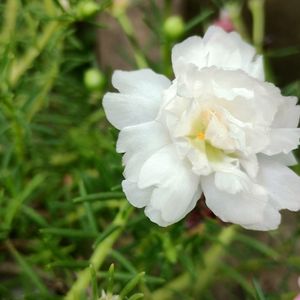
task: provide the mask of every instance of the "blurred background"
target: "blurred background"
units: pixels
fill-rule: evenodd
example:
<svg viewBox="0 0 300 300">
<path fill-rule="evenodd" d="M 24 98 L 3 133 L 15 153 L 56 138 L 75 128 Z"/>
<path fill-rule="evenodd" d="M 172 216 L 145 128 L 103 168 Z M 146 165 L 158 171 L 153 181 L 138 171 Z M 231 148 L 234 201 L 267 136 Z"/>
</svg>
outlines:
<svg viewBox="0 0 300 300">
<path fill-rule="evenodd" d="M 228 31 L 237 30 L 264 55 L 267 78 L 281 88 L 284 95 L 300 96 L 300 0 L 248 0 L 242 1 L 202 0 L 114 0 L 93 1 L 89 0 L 7 0 L 0 3 L 0 299 L 119 299 L 155 299 L 295 299 L 300 292 L 300 287 L 297 282 L 300 275 L 300 215 L 296 213 L 284 213 L 280 229 L 269 233 L 252 232 L 222 224 L 203 205 L 199 205 L 185 220 L 167 228 L 161 228 L 147 220 L 142 211 L 128 208 L 120 186 L 123 171 L 120 155 L 114 152 L 118 133 L 106 120 L 101 104 L 104 93 L 112 89 L 110 82 L 113 70 L 149 67 L 172 78 L 170 56 L 172 45 L 191 35 L 202 35 L 210 24 L 221 26 Z M 263 38 L 256 40 L 253 29 L 257 17 L 263 25 Z M 300 174 L 300 168 L 297 164 L 293 169 Z"/>
</svg>

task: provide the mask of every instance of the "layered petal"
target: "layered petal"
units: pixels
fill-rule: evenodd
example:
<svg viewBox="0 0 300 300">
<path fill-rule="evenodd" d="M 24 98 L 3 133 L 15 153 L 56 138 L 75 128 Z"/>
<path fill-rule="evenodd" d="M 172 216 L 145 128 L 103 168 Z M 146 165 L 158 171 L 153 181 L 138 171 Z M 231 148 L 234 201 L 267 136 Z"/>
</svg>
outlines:
<svg viewBox="0 0 300 300">
<path fill-rule="evenodd" d="M 152 186 L 155 187 L 150 202 L 150 207 L 146 211 L 151 220 L 159 224 L 161 219 L 166 224 L 171 224 L 183 218 L 195 205 L 201 194 L 199 183 L 199 177 L 192 172 L 188 162 L 179 158 L 174 145 L 169 145 L 154 154 L 146 161 L 141 170 L 138 184 L 139 188 L 148 188 Z"/>
<path fill-rule="evenodd" d="M 135 182 L 137 181 L 139 176 L 140 170 L 142 166 L 149 157 L 164 146 L 171 143 L 171 141 L 167 131 L 159 122 L 154 121 L 145 123 L 139 125 L 127 127 L 120 132 L 119 137 L 117 143 L 117 152 L 126 152 L 123 158 L 123 162 L 125 165 L 124 176 L 128 179 Z"/>
<path fill-rule="evenodd" d="M 132 182 L 129 180 L 123 180 L 122 185 L 123 190 L 126 196 L 128 201 L 134 206 L 140 208 L 145 206 L 149 203 L 153 190 L 153 188 L 148 188 L 142 189 L 138 188 L 137 184 L 136 182 Z"/>
<path fill-rule="evenodd" d="M 276 229 L 280 222 L 280 215 L 276 209 L 269 203 L 267 193 L 261 186 L 256 186 L 255 190 L 250 191 L 240 191 L 239 193 L 233 194 L 227 193 L 217 188 L 214 183 L 214 175 L 209 175 L 211 176 L 204 177 L 201 182 L 202 188 L 205 195 L 207 206 L 221 219 L 225 222 L 230 222 L 238 224 L 248 229 L 263 230 L 269 230 Z"/>
<path fill-rule="evenodd" d="M 103 105 L 107 118 L 113 126 L 119 129 L 123 129 L 124 127 L 131 126 L 154 120 L 158 113 L 162 100 L 162 92 L 170 86 L 170 82 L 167 78 L 148 69 L 128 72 L 124 71 L 115 71 L 112 80 L 114 87 L 118 89 L 121 93 L 107 93 L 103 99 Z"/>
<path fill-rule="evenodd" d="M 292 151 L 293 150 L 298 148 L 300 136 L 300 129 L 298 128 L 278 128 L 274 129 L 270 129 L 270 141 L 266 148 L 261 152 L 268 155 L 273 155 L 277 154 L 282 153 L 282 152 L 286 154 Z"/>
<path fill-rule="evenodd" d="M 118 129 L 122 129 L 128 126 L 132 126 L 146 122 L 154 120 L 158 112 L 158 107 L 156 103 L 150 98 L 146 98 L 142 96 L 137 96 L 115 93 L 107 93 L 103 99 L 103 106 L 106 116 L 110 123 Z"/>
<path fill-rule="evenodd" d="M 134 95 L 143 96 L 152 99 L 153 102 L 159 102 L 156 104 L 160 105 L 161 94 L 163 90 L 167 89 L 171 84 L 170 80 L 164 76 L 156 73 L 149 69 L 140 69 L 142 70 L 130 71 L 121 71 L 119 70 L 114 72 L 112 78 L 112 83 L 115 88 L 121 93 L 130 95 Z"/>
<path fill-rule="evenodd" d="M 278 209 L 288 209 L 294 211 L 300 210 L 300 177 L 287 167 L 269 158 L 265 157 L 260 157 L 259 160 L 260 170 L 258 176 L 258 181 L 264 186 L 271 198 L 274 203 L 274 206 Z"/>
<path fill-rule="evenodd" d="M 243 41 L 236 32 L 228 33 L 218 27 L 210 26 L 203 38 L 197 37 L 198 36 L 191 37 L 179 44 L 175 45 L 172 51 L 172 62 L 175 75 L 177 76 L 181 73 L 182 69 L 186 64 L 191 63 L 195 65 L 200 69 L 213 66 L 226 70 L 242 70 L 251 76 L 258 79 L 263 80 L 264 76 L 262 57 L 260 56 L 256 56 L 255 49 L 250 45 Z"/>
</svg>

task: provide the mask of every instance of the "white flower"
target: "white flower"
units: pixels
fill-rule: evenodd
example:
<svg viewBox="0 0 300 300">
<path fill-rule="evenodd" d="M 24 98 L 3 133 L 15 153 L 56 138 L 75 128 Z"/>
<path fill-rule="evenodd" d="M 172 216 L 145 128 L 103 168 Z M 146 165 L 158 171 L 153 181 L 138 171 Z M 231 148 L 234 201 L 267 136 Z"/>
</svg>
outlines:
<svg viewBox="0 0 300 300">
<path fill-rule="evenodd" d="M 281 218 L 279 210 L 284 209 L 295 211 L 300 210 L 300 181 L 298 176 L 287 167 L 296 163 L 292 150 L 297 148 L 299 142 L 300 130 L 296 128 L 299 120 L 300 107 L 296 106 L 297 98 L 282 96 L 279 89 L 264 80 L 262 57 L 256 56 L 254 48 L 241 40 L 237 33 L 226 33 L 220 28 L 211 26 L 203 38 L 194 36 L 175 46 L 172 51 L 172 61 L 175 77 L 171 83 L 167 78 L 148 69 L 129 72 L 119 71 L 113 73 L 112 84 L 120 93 L 107 93 L 102 101 L 108 119 L 120 132 L 117 144 L 117 152 L 124 153 L 123 162 L 125 166 L 123 188 L 129 202 L 136 207 L 145 207 L 145 214 L 154 222 L 162 226 L 166 226 L 178 221 L 191 211 L 203 192 L 205 196 L 207 206 L 224 221 L 239 224 L 248 229 L 267 230 L 278 228 Z"/>
<path fill-rule="evenodd" d="M 106 294 L 106 293 L 103 289 L 101 292 L 101 298 L 100 296 L 99 300 L 120 300 L 120 299 L 119 295 L 111 295 L 110 293 Z"/>
</svg>

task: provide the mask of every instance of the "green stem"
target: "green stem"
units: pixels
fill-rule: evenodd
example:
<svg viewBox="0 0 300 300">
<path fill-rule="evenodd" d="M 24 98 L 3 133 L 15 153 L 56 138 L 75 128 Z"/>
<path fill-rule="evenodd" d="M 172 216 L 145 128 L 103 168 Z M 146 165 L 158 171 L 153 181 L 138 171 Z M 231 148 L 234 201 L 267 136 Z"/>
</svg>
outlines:
<svg viewBox="0 0 300 300">
<path fill-rule="evenodd" d="M 15 86 L 19 79 L 32 65 L 34 61 L 41 53 L 47 45 L 52 36 L 55 34 L 62 25 L 62 23 L 58 21 L 53 20 L 46 26 L 41 34 L 37 38 L 36 44 L 31 47 L 22 57 L 14 62 L 12 66 L 10 75 L 9 79 L 11 86 Z M 56 17 L 55 13 L 56 9 L 53 1 L 49 0 L 45 0 L 44 3 L 45 10 L 49 13 L 49 17 Z"/>
<path fill-rule="evenodd" d="M 139 68 L 144 68 L 148 66 L 147 60 L 146 59 L 135 37 L 134 30 L 131 22 L 128 17 L 127 18 L 126 12 L 119 12 L 119 13 L 114 15 L 114 16 L 119 23 L 129 40 L 132 46 L 136 63 Z"/>
<path fill-rule="evenodd" d="M 207 250 L 203 258 L 203 265 L 198 270 L 197 277 L 198 279 L 196 283 L 191 284 L 191 279 L 189 274 L 185 273 L 153 293 L 152 294 L 150 299 L 157 300 L 163 300 L 174 299 L 174 293 L 186 290 L 192 286 L 195 287 L 198 297 L 208 285 L 212 279 L 218 268 L 220 264 L 221 258 L 225 255 L 226 251 L 226 247 L 233 241 L 236 231 L 236 225 L 231 225 L 231 226 L 224 228 L 221 232 L 218 237 L 218 243 Z"/>
<path fill-rule="evenodd" d="M 4 18 L 4 22 L 2 34 L 2 41 L 4 42 L 9 41 L 10 37 L 12 37 L 12 33 L 14 32 L 15 28 L 18 10 L 19 5 L 19 1 L 17 0 L 8 0 L 4 11 L 5 13 Z"/>
<path fill-rule="evenodd" d="M 250 10 L 252 14 L 253 22 L 253 43 L 256 48 L 258 53 L 262 53 L 263 49 L 263 44 L 265 28 L 265 23 L 264 6 L 265 0 L 249 0 L 248 5 Z"/>
<path fill-rule="evenodd" d="M 30 68 L 33 62 L 40 54 L 46 46 L 48 42 L 53 35 L 58 29 L 60 25 L 58 21 L 54 21 L 47 25 L 42 34 L 38 37 L 36 45 L 29 49 L 27 53 L 25 53 L 23 57 L 20 59 L 14 62 L 12 68 L 10 76 L 10 82 L 12 86 L 15 86 L 20 77 Z"/>
<path fill-rule="evenodd" d="M 95 249 L 90 259 L 90 266 L 91 264 L 96 272 L 100 267 L 104 261 L 107 255 L 112 248 L 113 245 L 122 232 L 124 228 L 129 217 L 130 213 L 132 209 L 127 202 L 121 207 L 119 212 L 112 223 L 112 226 L 119 226 L 119 228 L 114 231 L 101 242 Z M 88 267 L 79 273 L 77 279 L 71 287 L 69 291 L 65 297 L 65 300 L 76 300 L 81 299 L 80 296 L 87 288 L 91 280 L 92 275 L 91 273 L 91 269 L 92 268 Z"/>
</svg>

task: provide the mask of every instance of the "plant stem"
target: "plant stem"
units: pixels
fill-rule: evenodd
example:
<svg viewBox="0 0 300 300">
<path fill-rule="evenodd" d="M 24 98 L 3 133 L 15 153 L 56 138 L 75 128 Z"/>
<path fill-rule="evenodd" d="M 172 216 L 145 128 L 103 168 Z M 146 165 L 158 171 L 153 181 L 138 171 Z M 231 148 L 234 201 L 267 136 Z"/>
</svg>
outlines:
<svg viewBox="0 0 300 300">
<path fill-rule="evenodd" d="M 1 36 L 2 40 L 4 43 L 9 40 L 12 36 L 13 31 L 14 33 L 15 28 L 18 10 L 19 5 L 19 1 L 17 0 L 8 0 L 4 11 L 5 13 L 4 17 L 4 21 L 3 30 Z"/>
<path fill-rule="evenodd" d="M 119 212 L 112 223 L 112 225 L 119 226 L 119 228 L 114 231 L 101 242 L 95 249 L 90 259 L 90 266 L 91 264 L 96 272 L 101 266 L 110 250 L 111 250 L 114 243 L 120 235 L 125 226 L 131 211 L 132 211 L 132 208 L 127 202 L 121 207 Z M 69 291 L 65 297 L 65 300 L 76 300 L 81 299 L 80 296 L 87 288 L 91 280 L 91 269 L 92 268 L 88 267 L 81 271 L 78 275 L 77 279 L 71 287 Z"/>
<path fill-rule="evenodd" d="M 20 77 L 30 68 L 33 62 L 39 55 L 43 50 L 54 33 L 58 30 L 59 26 L 59 22 L 55 21 L 54 21 L 47 25 L 42 34 L 38 37 L 36 45 L 29 49 L 27 53 L 25 53 L 23 57 L 20 59 L 14 62 L 12 68 L 10 76 L 10 85 L 15 86 Z"/>
<path fill-rule="evenodd" d="M 10 85 L 15 86 L 20 77 L 32 66 L 33 61 L 37 58 L 47 45 L 52 36 L 55 34 L 62 25 L 62 22 L 53 20 L 46 26 L 41 34 L 37 38 L 36 44 L 31 47 L 21 58 L 15 61 L 12 65 L 11 72 L 9 77 Z M 55 15 L 55 6 L 52 0 L 45 0 L 44 2 L 45 6 L 45 10 L 48 11 L 50 17 L 54 18 L 58 16 Z"/>
<path fill-rule="evenodd" d="M 264 8 L 265 0 L 249 0 L 248 5 L 250 10 L 252 14 L 253 22 L 253 43 L 258 53 L 262 53 L 263 49 L 263 44 L 265 27 L 265 23 Z"/>
<path fill-rule="evenodd" d="M 225 254 L 227 246 L 233 241 L 236 231 L 236 225 L 231 225 L 231 226 L 224 228 L 221 232 L 218 237 L 218 243 L 209 248 L 203 258 L 203 265 L 198 269 L 197 278 L 198 278 L 197 282 L 193 284 L 197 293 L 197 296 L 199 296 L 203 290 L 207 287 L 214 275 L 218 268 L 220 261 Z M 174 299 L 174 293 L 179 291 L 183 291 L 187 289 L 192 286 L 191 281 L 190 275 L 188 273 L 184 273 L 184 274 L 178 277 L 165 286 L 160 289 L 156 291 L 152 294 L 150 299 L 157 300 L 163 300 Z"/>
<path fill-rule="evenodd" d="M 127 16 L 125 11 L 115 14 L 114 16 L 119 23 L 129 40 L 132 46 L 136 63 L 139 68 L 144 68 L 148 66 L 147 60 L 146 59 L 136 39 L 134 34 L 134 30 L 131 22 Z"/>
</svg>

